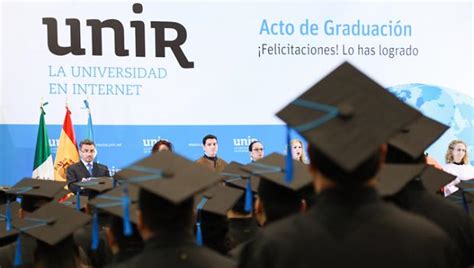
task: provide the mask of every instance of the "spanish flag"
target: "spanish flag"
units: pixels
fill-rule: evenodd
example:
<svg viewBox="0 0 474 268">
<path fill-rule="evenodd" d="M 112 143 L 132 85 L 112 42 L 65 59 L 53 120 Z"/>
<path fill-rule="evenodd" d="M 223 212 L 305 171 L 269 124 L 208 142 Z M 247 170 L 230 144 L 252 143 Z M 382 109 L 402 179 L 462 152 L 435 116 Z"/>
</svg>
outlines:
<svg viewBox="0 0 474 268">
<path fill-rule="evenodd" d="M 75 163 L 79 161 L 79 155 L 75 138 L 74 130 L 70 115 L 72 114 L 66 105 L 66 113 L 60 138 L 56 156 L 54 164 L 55 174 L 55 180 L 60 181 L 66 181 L 66 170 L 68 166 Z"/>
</svg>

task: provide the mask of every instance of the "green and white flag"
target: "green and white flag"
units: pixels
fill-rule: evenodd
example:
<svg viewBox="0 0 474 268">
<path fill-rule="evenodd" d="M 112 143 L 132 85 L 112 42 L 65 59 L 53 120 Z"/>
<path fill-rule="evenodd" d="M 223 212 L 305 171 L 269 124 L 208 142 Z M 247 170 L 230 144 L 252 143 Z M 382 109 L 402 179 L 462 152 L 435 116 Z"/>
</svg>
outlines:
<svg viewBox="0 0 474 268">
<path fill-rule="evenodd" d="M 49 144 L 48 136 L 44 117 L 45 113 L 43 107 L 48 103 L 41 104 L 41 111 L 38 132 L 35 154 L 34 166 L 33 169 L 32 178 L 51 180 L 54 180 L 54 168 L 53 161 Z"/>
</svg>

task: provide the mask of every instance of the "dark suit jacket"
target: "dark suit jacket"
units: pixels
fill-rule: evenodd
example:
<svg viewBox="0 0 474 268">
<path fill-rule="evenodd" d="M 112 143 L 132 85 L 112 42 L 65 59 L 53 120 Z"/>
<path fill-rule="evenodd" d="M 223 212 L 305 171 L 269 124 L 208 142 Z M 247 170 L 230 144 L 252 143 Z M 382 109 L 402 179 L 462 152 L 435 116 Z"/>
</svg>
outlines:
<svg viewBox="0 0 474 268">
<path fill-rule="evenodd" d="M 110 175 L 109 171 L 107 166 L 93 162 L 93 172 L 92 177 L 86 167 L 81 160 L 79 162 L 69 166 L 67 169 L 67 178 L 69 190 L 75 193 L 79 190 L 79 187 L 70 185 L 71 183 L 80 182 L 82 178 L 97 177 L 109 177 Z"/>
</svg>

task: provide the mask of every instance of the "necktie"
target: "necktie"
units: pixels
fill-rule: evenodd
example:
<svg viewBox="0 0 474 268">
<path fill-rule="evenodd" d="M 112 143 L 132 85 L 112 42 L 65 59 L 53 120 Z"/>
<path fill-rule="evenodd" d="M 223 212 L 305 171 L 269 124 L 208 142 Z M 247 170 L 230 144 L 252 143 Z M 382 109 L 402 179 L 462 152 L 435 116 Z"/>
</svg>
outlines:
<svg viewBox="0 0 474 268">
<path fill-rule="evenodd" d="M 92 168 L 92 164 L 90 163 L 88 163 L 87 166 L 87 168 L 91 176 L 92 176 L 93 172 Z"/>
</svg>

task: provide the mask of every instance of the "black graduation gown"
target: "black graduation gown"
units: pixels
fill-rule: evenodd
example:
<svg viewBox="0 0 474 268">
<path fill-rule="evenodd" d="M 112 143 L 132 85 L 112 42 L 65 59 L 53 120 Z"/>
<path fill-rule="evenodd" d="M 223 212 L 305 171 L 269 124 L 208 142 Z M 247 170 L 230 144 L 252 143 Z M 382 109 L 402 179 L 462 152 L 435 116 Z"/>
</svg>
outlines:
<svg viewBox="0 0 474 268">
<path fill-rule="evenodd" d="M 345 268 L 349 267 L 384 268 L 414 267 L 418 268 L 449 267 L 460 267 L 454 253 L 454 244 L 439 227 L 419 216 L 402 211 L 395 206 L 382 201 L 373 188 L 361 188 L 347 190 L 337 189 L 326 190 L 317 197 L 317 201 L 314 207 L 306 213 L 296 215 L 268 226 L 259 235 L 255 241 L 244 248 L 240 260 L 240 267 L 292 267 Z"/>
<path fill-rule="evenodd" d="M 402 189 L 392 200 L 401 208 L 425 217 L 442 228 L 455 243 L 460 250 L 459 254 L 461 258 L 461 266 L 464 267 L 474 264 L 474 220 L 471 218 L 461 209 L 440 196 L 435 195 L 428 192 L 421 181 L 413 180 Z"/>
<path fill-rule="evenodd" d="M 199 268 L 208 268 L 213 267 L 220 268 L 235 267 L 235 263 L 223 256 L 205 247 L 197 246 L 192 235 L 185 233 L 167 233 L 165 234 L 157 235 L 149 240 L 145 241 L 145 246 L 142 252 L 129 261 L 127 261 L 113 267 L 129 267 L 144 268 L 148 267 Z"/>
<path fill-rule="evenodd" d="M 257 232 L 259 228 L 255 219 L 252 217 L 250 218 L 233 218 L 228 220 L 229 225 L 229 229 L 228 234 L 231 249 L 235 248 L 236 246 L 253 238 Z"/>
<path fill-rule="evenodd" d="M 74 232 L 74 238 L 76 245 L 80 247 L 83 250 L 93 267 L 100 268 L 105 266 L 112 261 L 113 256 L 110 248 L 106 240 L 105 230 L 101 229 L 99 232 L 99 245 L 96 251 L 91 249 L 92 237 L 92 224 L 90 223 L 79 229 Z"/>
<path fill-rule="evenodd" d="M 22 233 L 20 234 L 21 238 L 21 253 L 22 265 L 19 267 L 33 267 L 34 255 L 37 245 L 37 241 L 32 237 Z M 16 248 L 17 242 L 8 245 L 0 248 L 0 267 L 5 268 L 14 267 L 15 256 L 16 252 Z"/>
</svg>

